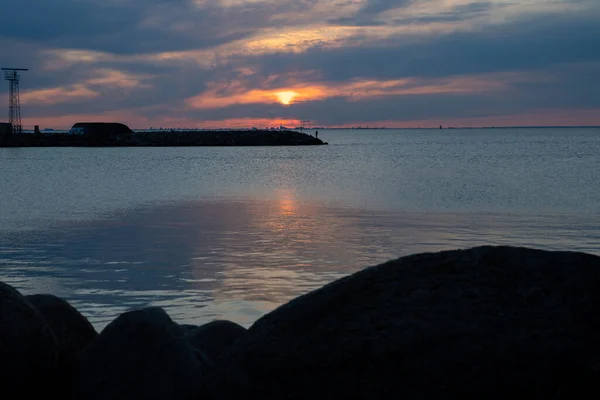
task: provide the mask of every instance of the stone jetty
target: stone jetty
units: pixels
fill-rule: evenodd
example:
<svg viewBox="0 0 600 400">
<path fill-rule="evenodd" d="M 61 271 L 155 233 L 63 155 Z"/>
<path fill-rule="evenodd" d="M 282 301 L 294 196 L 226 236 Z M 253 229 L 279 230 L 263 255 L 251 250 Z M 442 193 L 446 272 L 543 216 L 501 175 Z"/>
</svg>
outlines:
<svg viewBox="0 0 600 400">
<path fill-rule="evenodd" d="M 488 246 L 469 249 L 412 255 L 362 270 L 293 300 L 256 321 L 248 330 L 230 321 L 214 321 L 197 325 L 179 325 L 161 308 L 134 309 L 119 316 L 99 333 L 67 302 L 51 295 L 22 296 L 15 288 L 0 282 L 0 388 L 3 398 L 35 398 L 39 396 L 78 399 L 312 399 L 440 399 L 505 399 L 518 397 L 536 399 L 596 398 L 600 393 L 600 289 L 600 257 L 574 252 L 552 252 L 525 248 Z"/>
<path fill-rule="evenodd" d="M 171 130 L 136 132 L 130 131 L 127 127 L 126 131 L 119 130 L 86 134 L 59 133 L 53 132 L 39 132 L 35 134 L 5 135 L 0 139 L 0 147 L 78 147 L 155 146 L 167 147 L 176 146 L 294 146 L 323 145 L 327 143 L 311 135 L 291 130 L 232 130 L 228 131 L 220 130 L 183 131 Z"/>
</svg>

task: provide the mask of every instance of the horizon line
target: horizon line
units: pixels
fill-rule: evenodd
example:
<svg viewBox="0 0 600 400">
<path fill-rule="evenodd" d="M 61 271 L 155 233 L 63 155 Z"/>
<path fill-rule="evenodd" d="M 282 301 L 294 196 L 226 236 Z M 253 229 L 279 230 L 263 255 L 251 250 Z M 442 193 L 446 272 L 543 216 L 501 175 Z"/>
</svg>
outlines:
<svg viewBox="0 0 600 400">
<path fill-rule="evenodd" d="M 283 129 L 294 130 L 311 130 L 313 129 L 338 130 L 397 130 L 401 129 L 406 130 L 413 130 L 424 129 L 431 130 L 464 129 L 527 129 L 544 128 L 549 129 L 572 128 L 600 128 L 600 125 L 526 125 L 504 126 L 445 126 L 441 125 L 441 129 L 440 126 L 394 127 L 380 127 L 376 126 L 372 127 L 358 125 L 345 127 L 333 126 L 294 127 L 289 127 L 283 126 Z M 226 129 L 231 130 L 251 130 L 255 127 L 239 127 L 223 126 L 221 127 L 162 127 L 156 128 L 152 127 L 146 128 L 130 128 L 133 130 L 197 130 L 222 130 Z M 63 131 L 71 128 L 66 129 L 46 127 L 40 131 L 48 130 Z M 267 128 L 275 130 L 280 129 L 279 125 Z M 32 131 L 35 129 L 23 129 L 27 131 Z"/>
</svg>

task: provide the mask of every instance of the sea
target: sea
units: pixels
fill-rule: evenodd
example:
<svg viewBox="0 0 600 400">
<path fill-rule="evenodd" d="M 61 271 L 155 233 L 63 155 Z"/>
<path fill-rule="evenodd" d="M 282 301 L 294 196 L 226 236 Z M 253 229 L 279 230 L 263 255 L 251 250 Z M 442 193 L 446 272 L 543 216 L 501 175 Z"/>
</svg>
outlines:
<svg viewBox="0 0 600 400">
<path fill-rule="evenodd" d="M 198 324 L 224 318 L 248 326 L 266 313 L 296 297 L 358 270 L 409 254 L 492 245 L 526 246 L 539 249 L 580 251 L 600 255 L 600 128 L 319 130 L 319 135 L 329 146 L 299 147 L 31 148 L 0 148 L 0 280 L 12 285 L 25 294 L 48 293 L 67 299 L 100 330 L 126 310 L 150 306 L 163 306 L 176 322 Z"/>
</svg>

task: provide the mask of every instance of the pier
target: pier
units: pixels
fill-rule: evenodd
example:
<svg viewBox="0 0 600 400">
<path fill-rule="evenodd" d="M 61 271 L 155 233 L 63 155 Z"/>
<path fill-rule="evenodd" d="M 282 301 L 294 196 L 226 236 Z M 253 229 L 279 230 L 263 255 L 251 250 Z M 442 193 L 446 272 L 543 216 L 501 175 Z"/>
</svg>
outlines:
<svg viewBox="0 0 600 400">
<path fill-rule="evenodd" d="M 104 129 L 98 130 L 69 132 L 43 131 L 38 130 L 34 133 L 8 134 L 0 136 L 0 147 L 106 147 L 189 146 L 286 146 L 323 145 L 328 144 L 311 135 L 291 130 L 187 130 L 133 131 L 123 125 L 127 129 Z"/>
</svg>

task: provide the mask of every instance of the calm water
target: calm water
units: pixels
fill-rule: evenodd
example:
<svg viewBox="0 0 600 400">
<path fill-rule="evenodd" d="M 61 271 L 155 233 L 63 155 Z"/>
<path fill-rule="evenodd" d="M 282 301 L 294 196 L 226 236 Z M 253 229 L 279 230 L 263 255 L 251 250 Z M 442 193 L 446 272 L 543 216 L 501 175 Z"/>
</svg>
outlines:
<svg viewBox="0 0 600 400">
<path fill-rule="evenodd" d="M 364 267 L 407 254 L 488 244 L 509 244 L 600 253 L 600 129 L 322 131 L 320 135 L 331 145 L 318 147 L 245 148 L 0 149 L 0 280 L 14 285 L 25 293 L 52 293 L 68 299 L 100 328 L 125 309 L 153 305 L 164 306 L 177 321 L 198 323 L 222 317 L 247 325 L 285 301 Z"/>
</svg>

